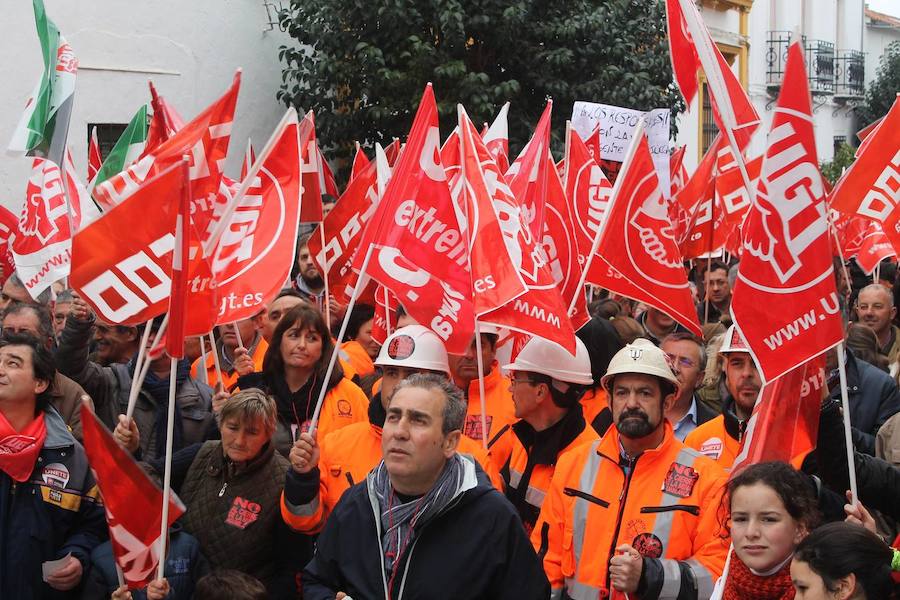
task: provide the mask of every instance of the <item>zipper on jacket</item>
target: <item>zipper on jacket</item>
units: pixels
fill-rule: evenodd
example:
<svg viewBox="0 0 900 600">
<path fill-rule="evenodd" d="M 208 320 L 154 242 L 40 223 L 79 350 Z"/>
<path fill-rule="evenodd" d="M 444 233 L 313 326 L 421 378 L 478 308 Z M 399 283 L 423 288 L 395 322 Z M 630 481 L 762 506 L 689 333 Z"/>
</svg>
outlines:
<svg viewBox="0 0 900 600">
<path fill-rule="evenodd" d="M 597 497 L 583 491 L 568 487 L 564 487 L 563 490 L 564 495 L 572 497 L 578 497 L 598 505 L 604 508 L 608 508 L 610 503 Z"/>
<path fill-rule="evenodd" d="M 626 476 L 624 485 L 619 497 L 620 504 L 616 521 L 616 525 L 612 539 L 609 555 L 610 557 L 615 556 L 615 549 L 617 545 L 617 540 L 621 526 L 621 522 L 626 504 L 631 480 L 635 471 L 638 457 L 629 458 L 629 470 Z M 611 577 L 607 563 L 606 585 L 606 589 L 609 590 Z M 620 469 L 624 470 L 621 465 L 617 463 Z"/>
<path fill-rule="evenodd" d="M 227 480 L 226 482 L 224 482 L 220 490 L 219 489 L 218 497 L 223 497 L 225 493 L 228 484 Z"/>
<path fill-rule="evenodd" d="M 645 514 L 650 513 L 659 513 L 675 511 L 684 511 L 698 517 L 700 513 L 700 507 L 695 505 L 676 504 L 668 506 L 641 507 L 640 512 Z"/>
</svg>

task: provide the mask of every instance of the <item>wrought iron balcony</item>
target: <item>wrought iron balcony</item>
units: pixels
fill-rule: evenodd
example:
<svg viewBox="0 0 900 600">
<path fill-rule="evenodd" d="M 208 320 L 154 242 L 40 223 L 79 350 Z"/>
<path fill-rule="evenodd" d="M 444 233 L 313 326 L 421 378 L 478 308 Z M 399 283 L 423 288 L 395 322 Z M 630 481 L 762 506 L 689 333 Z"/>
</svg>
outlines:
<svg viewBox="0 0 900 600">
<path fill-rule="evenodd" d="M 815 95 L 830 95 L 835 93 L 835 48 L 833 43 L 821 40 L 809 40 L 805 36 L 801 39 L 804 50 L 805 63 L 811 93 Z M 767 72 L 767 86 L 774 95 L 781 86 L 789 47 L 791 40 L 791 31 L 770 31 L 768 35 L 766 56 Z"/>
<path fill-rule="evenodd" d="M 857 50 L 839 50 L 835 59 L 835 96 L 850 99 L 857 99 L 863 97 L 865 92 L 865 54 Z"/>
</svg>

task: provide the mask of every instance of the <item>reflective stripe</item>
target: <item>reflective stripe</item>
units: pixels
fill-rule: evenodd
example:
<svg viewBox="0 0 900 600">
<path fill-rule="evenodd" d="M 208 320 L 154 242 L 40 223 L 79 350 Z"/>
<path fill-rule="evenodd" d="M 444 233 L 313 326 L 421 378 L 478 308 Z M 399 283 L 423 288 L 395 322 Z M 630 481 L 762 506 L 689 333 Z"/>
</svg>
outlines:
<svg viewBox="0 0 900 600">
<path fill-rule="evenodd" d="M 698 600 L 707 600 L 712 594 L 714 587 L 714 578 L 708 569 L 695 559 L 692 558 L 685 561 L 690 567 L 695 577 L 698 593 Z"/>
<path fill-rule="evenodd" d="M 655 519 L 653 533 L 662 542 L 663 556 L 668 548 L 672 532 L 672 525 L 676 511 L 658 512 Z M 679 452 L 676 458 L 675 462 L 688 467 L 692 467 L 698 454 L 695 450 L 684 446 Z M 660 506 L 671 506 L 682 502 L 682 498 L 668 493 L 663 490 Z"/>
<path fill-rule="evenodd" d="M 563 588 L 552 588 L 550 596 L 550 600 L 561 600 L 562 598 Z"/>
<path fill-rule="evenodd" d="M 589 501 L 576 496 L 573 513 L 573 545 L 575 560 L 575 573 L 576 579 L 580 570 L 582 550 L 583 549 L 587 515 L 589 507 Z M 579 489 L 591 493 L 594 487 L 602 458 L 597 451 L 601 440 L 596 440 L 591 445 L 579 481 Z"/>
<path fill-rule="evenodd" d="M 669 559 L 659 559 L 663 567 L 664 575 L 663 583 L 658 598 L 660 600 L 676 600 L 680 592 L 681 584 L 681 569 L 677 560 Z"/>
<path fill-rule="evenodd" d="M 596 600 L 600 598 L 606 597 L 606 595 L 601 596 L 601 588 L 581 583 L 572 579 L 567 579 L 566 582 L 565 593 L 573 600 Z"/>
<path fill-rule="evenodd" d="M 320 503 L 318 493 L 309 503 L 298 505 L 292 504 L 285 496 L 284 503 L 285 506 L 291 514 L 301 517 L 308 517 L 314 515 L 318 509 Z"/>
<path fill-rule="evenodd" d="M 538 509 L 541 508 L 546 496 L 546 491 L 540 489 L 533 486 L 529 485 L 525 494 L 525 501 Z M 518 489 L 520 482 L 521 484 L 522 474 L 514 469 L 510 468 L 509 473 L 510 473 L 509 488 Z"/>
</svg>

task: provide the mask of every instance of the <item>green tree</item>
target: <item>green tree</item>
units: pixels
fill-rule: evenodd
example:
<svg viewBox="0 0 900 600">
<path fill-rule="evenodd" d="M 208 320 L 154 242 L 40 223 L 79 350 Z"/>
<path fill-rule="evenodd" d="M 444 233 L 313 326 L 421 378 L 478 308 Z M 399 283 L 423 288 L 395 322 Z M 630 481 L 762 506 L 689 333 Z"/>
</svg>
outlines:
<svg viewBox="0 0 900 600">
<path fill-rule="evenodd" d="M 876 77 L 867 89 L 864 103 L 857 111 L 860 129 L 885 115 L 893 104 L 900 89 L 900 41 L 895 41 L 887 47 L 880 59 Z"/>
<path fill-rule="evenodd" d="M 855 149 L 846 143 L 842 143 L 835 153 L 832 161 L 821 163 L 820 168 L 823 176 L 832 184 L 836 183 L 844 171 L 851 166 L 855 159 Z"/>
<path fill-rule="evenodd" d="M 510 134 L 514 149 L 522 146 L 536 124 L 548 96 L 554 99 L 553 133 L 556 150 L 564 134 L 563 126 L 576 100 L 594 101 L 642 110 L 660 107 L 671 107 L 674 117 L 684 105 L 672 81 L 662 0 L 641 1 L 629 0 L 584 1 L 502 0 L 294 0 L 280 18 L 298 45 L 281 47 L 279 57 L 283 62 L 283 84 L 277 95 L 281 102 L 315 112 L 318 135 L 338 159 L 349 158 L 355 139 L 366 145 L 390 141 L 391 137 L 406 135 L 426 82 L 433 82 L 444 136 L 455 126 L 457 102 L 463 104 L 476 124 L 491 120 L 504 102 L 511 101 Z"/>
</svg>

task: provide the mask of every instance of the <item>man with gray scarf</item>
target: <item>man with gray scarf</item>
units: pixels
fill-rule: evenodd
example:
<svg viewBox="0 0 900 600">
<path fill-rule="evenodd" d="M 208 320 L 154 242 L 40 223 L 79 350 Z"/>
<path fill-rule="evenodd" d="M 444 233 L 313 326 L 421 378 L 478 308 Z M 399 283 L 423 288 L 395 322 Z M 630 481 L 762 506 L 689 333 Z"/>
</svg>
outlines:
<svg viewBox="0 0 900 600">
<path fill-rule="evenodd" d="M 473 458 L 456 452 L 467 407 L 461 391 L 442 377 L 429 374 L 416 374 L 399 383 L 389 403 L 382 438 L 383 460 L 366 478 L 343 495 L 318 540 L 316 554 L 302 574 L 304 599 L 382 598 L 390 600 L 405 598 L 507 598 L 545 600 L 550 594 L 548 582 L 514 508 L 494 487 Z"/>
</svg>

